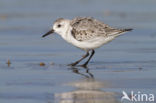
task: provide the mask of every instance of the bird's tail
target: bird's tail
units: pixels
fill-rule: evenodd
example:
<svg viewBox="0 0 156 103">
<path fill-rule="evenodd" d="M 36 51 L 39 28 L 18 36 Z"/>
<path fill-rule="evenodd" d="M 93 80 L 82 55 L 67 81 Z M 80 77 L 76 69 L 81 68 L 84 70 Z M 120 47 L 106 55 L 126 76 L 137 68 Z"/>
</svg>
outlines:
<svg viewBox="0 0 156 103">
<path fill-rule="evenodd" d="M 126 32 L 134 30 L 131 28 L 128 29 L 119 29 L 123 32 Z"/>
<path fill-rule="evenodd" d="M 120 32 L 117 34 L 118 36 L 125 33 L 126 32 L 128 32 L 134 30 L 130 28 L 128 29 L 120 29 Z"/>
<path fill-rule="evenodd" d="M 114 32 L 109 34 L 109 36 L 113 36 L 116 37 L 125 33 L 126 32 L 134 30 L 132 29 L 128 28 L 130 29 L 115 29 Z"/>
</svg>

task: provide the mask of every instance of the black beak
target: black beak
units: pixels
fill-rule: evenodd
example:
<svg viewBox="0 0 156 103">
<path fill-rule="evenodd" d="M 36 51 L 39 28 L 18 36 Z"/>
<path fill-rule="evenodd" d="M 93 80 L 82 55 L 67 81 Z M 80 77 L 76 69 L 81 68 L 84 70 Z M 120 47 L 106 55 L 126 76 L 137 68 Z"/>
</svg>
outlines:
<svg viewBox="0 0 156 103">
<path fill-rule="evenodd" d="M 54 31 L 53 29 L 51 30 L 42 36 L 43 37 L 47 36 L 55 32 Z"/>
</svg>

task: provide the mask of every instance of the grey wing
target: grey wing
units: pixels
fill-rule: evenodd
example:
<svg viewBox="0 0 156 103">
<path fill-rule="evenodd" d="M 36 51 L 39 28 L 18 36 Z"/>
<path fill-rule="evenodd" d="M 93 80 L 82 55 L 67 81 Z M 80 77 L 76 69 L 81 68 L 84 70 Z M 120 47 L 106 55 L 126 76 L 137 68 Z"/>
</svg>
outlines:
<svg viewBox="0 0 156 103">
<path fill-rule="evenodd" d="M 77 17 L 79 18 L 75 18 L 71 21 L 71 25 L 73 29 L 72 30 L 72 34 L 74 38 L 80 41 L 88 40 L 92 38 L 97 37 L 99 35 L 106 35 L 105 30 L 103 29 L 105 26 L 105 24 L 103 24 L 99 23 L 96 19 L 89 17 Z"/>
<path fill-rule="evenodd" d="M 71 25 L 73 29 L 72 28 L 72 33 L 73 37 L 79 41 L 82 41 L 91 39 L 99 36 L 103 36 L 105 37 L 109 35 L 110 34 L 112 34 L 112 32 L 122 32 L 121 30 L 112 28 L 113 27 L 110 27 L 106 24 L 95 19 L 90 17 L 77 17 L 79 18 L 75 18 L 71 21 Z"/>
</svg>

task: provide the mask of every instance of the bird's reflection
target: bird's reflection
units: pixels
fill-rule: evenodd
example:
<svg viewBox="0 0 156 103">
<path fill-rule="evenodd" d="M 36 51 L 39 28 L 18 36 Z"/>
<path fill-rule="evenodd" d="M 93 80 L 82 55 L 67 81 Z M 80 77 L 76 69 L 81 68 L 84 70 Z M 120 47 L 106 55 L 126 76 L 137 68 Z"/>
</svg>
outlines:
<svg viewBox="0 0 156 103">
<path fill-rule="evenodd" d="M 101 89 L 103 88 L 109 83 L 105 84 L 104 82 L 99 81 L 95 79 L 93 74 L 91 73 L 90 73 L 88 68 L 86 69 L 85 67 L 85 71 L 84 73 L 80 72 L 80 70 L 81 69 L 73 67 L 75 68 L 71 68 L 71 69 L 73 72 L 74 73 L 81 75 L 86 78 L 81 79 L 81 80 L 69 83 L 67 84 L 70 86 L 75 87 L 75 89 L 74 90 L 69 92 L 59 93 L 55 94 L 55 102 L 58 103 L 119 103 L 117 99 L 115 97 L 115 93 L 111 92 L 106 92 Z"/>
<path fill-rule="evenodd" d="M 69 69 L 73 70 L 72 71 L 72 72 L 83 76 L 87 78 L 94 78 L 94 75 L 91 73 L 90 72 L 88 68 L 82 68 L 86 71 L 85 72 L 81 72 L 80 73 L 79 68 L 73 67 Z"/>
</svg>

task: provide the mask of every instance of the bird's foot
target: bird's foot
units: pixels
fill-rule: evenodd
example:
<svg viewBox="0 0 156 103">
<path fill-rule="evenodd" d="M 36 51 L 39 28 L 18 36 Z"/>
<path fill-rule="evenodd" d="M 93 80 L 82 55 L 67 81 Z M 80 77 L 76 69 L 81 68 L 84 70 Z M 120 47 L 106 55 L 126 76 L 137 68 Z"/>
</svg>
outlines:
<svg viewBox="0 0 156 103">
<path fill-rule="evenodd" d="M 75 63 L 68 64 L 68 66 L 75 66 L 79 63 L 77 62 L 73 62 Z"/>
<path fill-rule="evenodd" d="M 87 65 L 88 64 L 81 64 L 83 65 L 79 65 L 79 66 L 84 68 L 88 68 Z"/>
</svg>

